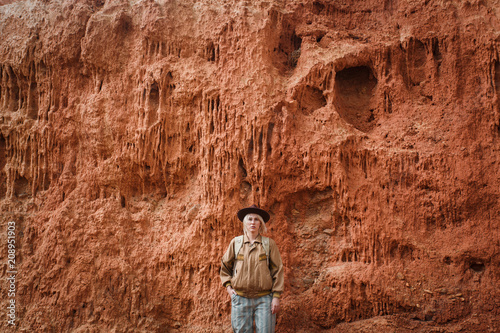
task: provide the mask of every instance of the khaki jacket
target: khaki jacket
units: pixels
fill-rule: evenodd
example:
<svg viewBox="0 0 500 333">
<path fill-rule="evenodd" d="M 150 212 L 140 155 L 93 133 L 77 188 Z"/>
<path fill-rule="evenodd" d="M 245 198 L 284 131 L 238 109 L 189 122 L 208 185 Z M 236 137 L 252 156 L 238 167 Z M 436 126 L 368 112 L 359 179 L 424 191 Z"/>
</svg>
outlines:
<svg viewBox="0 0 500 333">
<path fill-rule="evenodd" d="M 284 274 L 282 260 L 277 246 L 274 240 L 270 239 L 270 253 L 269 268 L 267 264 L 267 257 L 262 243 L 262 239 L 261 235 L 258 236 L 253 245 L 251 245 L 249 239 L 244 234 L 243 244 L 236 259 L 234 249 L 234 238 L 230 244 L 222 259 L 220 274 L 221 281 L 223 286 L 231 285 L 238 295 L 251 298 L 259 297 L 272 293 L 274 298 L 279 298 L 284 289 Z"/>
</svg>

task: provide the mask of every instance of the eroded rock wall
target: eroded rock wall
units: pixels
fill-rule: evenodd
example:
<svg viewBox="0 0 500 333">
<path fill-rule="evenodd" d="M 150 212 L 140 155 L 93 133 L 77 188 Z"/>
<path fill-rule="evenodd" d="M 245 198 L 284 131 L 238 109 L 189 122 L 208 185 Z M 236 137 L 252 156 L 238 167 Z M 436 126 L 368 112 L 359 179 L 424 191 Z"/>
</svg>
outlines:
<svg viewBox="0 0 500 333">
<path fill-rule="evenodd" d="M 500 118 L 499 1 L 117 1 L 4 1 L 0 7 L 0 176 L 1 226 L 16 220 L 18 231 L 18 331 L 197 331 L 216 332 L 229 330 L 230 303 L 218 277 L 220 259 L 231 238 L 241 233 L 241 224 L 234 215 L 239 208 L 255 203 L 271 212 L 270 235 L 279 245 L 285 265 L 286 287 L 278 324 L 279 332 L 346 331 L 427 332 L 432 330 L 480 332 L 499 331 L 499 150 Z M 2 263 L 8 250 L 1 245 Z M 2 244 L 6 244 L 6 231 L 1 233 Z"/>
</svg>

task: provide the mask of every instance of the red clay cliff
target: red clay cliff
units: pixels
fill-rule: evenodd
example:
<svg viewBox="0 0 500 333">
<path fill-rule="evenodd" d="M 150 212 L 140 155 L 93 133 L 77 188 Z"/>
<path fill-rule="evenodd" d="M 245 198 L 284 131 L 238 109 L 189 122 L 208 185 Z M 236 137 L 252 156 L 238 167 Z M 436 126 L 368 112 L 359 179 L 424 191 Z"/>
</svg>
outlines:
<svg viewBox="0 0 500 333">
<path fill-rule="evenodd" d="M 285 290 L 278 322 L 278 332 L 500 332 L 500 180 L 500 0 L 440 1 L 424 0 L 344 1 L 209 1 L 42 0 L 36 1 L 0 1 L 0 238 L 1 280 L 7 281 L 8 221 L 16 223 L 16 327 L 7 324 L 8 289 L 5 281 L 0 289 L 2 332 L 229 332 L 230 301 L 219 279 L 220 259 L 232 238 L 242 233 L 236 210 L 255 203 L 271 213 L 268 235 L 277 241 L 285 266 Z"/>
</svg>

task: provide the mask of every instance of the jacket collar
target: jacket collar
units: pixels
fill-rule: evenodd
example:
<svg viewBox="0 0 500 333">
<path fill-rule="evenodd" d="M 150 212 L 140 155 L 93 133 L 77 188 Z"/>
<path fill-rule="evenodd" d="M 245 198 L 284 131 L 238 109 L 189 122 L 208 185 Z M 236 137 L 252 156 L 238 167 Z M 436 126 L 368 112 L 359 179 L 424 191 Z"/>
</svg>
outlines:
<svg viewBox="0 0 500 333">
<path fill-rule="evenodd" d="M 259 234 L 256 239 L 255 242 L 260 243 L 262 243 L 262 236 Z M 243 242 L 245 243 L 249 243 L 250 241 L 246 234 L 244 234 L 244 238 Z"/>
</svg>

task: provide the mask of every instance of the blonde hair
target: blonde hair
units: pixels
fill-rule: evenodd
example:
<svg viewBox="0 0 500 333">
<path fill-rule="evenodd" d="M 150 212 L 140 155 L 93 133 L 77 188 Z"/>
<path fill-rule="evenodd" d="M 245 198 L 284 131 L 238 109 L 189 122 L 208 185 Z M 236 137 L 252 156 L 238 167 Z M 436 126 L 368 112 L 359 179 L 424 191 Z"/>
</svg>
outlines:
<svg viewBox="0 0 500 333">
<path fill-rule="evenodd" d="M 243 228 L 244 234 L 247 234 L 246 225 L 250 216 L 256 217 L 260 222 L 259 229 L 259 234 L 266 233 L 267 233 L 267 228 L 263 219 L 259 214 L 251 213 L 250 213 L 246 215 L 245 216 L 243 220 Z"/>
</svg>

